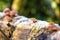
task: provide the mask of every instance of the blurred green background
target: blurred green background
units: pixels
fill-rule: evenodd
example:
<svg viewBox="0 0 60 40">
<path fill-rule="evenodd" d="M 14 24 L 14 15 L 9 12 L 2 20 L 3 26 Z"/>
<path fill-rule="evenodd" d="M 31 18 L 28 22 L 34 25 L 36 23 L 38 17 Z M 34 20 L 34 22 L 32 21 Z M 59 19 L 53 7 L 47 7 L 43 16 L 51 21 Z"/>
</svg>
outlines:
<svg viewBox="0 0 60 40">
<path fill-rule="evenodd" d="M 50 22 L 54 22 L 60 24 L 60 9 L 59 11 L 60 7 L 60 3 L 59 0 L 0 0 L 0 12 L 1 12 L 7 7 L 11 9 L 13 9 L 17 11 L 18 11 L 19 15 L 21 15 L 25 16 L 29 18 L 31 17 L 35 17 L 36 19 L 49 21 Z"/>
</svg>

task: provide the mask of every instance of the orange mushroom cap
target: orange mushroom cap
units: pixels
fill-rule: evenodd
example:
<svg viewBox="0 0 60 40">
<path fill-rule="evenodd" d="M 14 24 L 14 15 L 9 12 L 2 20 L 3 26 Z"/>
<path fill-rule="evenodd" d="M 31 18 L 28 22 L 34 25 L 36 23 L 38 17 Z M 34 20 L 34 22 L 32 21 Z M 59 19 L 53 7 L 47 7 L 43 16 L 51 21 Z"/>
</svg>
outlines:
<svg viewBox="0 0 60 40">
<path fill-rule="evenodd" d="M 31 22 L 35 23 L 36 22 L 36 18 L 30 18 Z"/>
<path fill-rule="evenodd" d="M 8 15 L 9 15 L 10 11 L 10 10 L 11 9 L 7 8 L 3 10 L 3 12 L 5 16 Z"/>
<path fill-rule="evenodd" d="M 6 19 L 4 20 L 8 22 L 12 20 L 11 17 L 7 16 L 3 19 Z"/>
<path fill-rule="evenodd" d="M 10 12 L 10 9 L 8 8 L 6 8 L 2 11 L 5 13 Z"/>
<path fill-rule="evenodd" d="M 17 12 L 13 10 L 11 11 L 10 12 L 10 16 L 13 17 L 16 13 Z"/>
<path fill-rule="evenodd" d="M 60 28 L 57 28 L 54 24 L 54 22 L 49 22 L 48 29 L 49 30 L 58 30 Z"/>
</svg>

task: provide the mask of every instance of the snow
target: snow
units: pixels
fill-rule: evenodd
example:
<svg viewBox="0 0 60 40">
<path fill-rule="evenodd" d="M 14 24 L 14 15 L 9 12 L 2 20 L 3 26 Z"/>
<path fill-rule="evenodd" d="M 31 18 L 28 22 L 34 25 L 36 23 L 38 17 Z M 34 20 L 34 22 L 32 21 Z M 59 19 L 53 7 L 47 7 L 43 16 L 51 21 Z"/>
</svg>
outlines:
<svg viewBox="0 0 60 40">
<path fill-rule="evenodd" d="M 0 12 L 0 17 L 1 19 L 4 15 L 4 13 L 2 12 Z"/>
</svg>

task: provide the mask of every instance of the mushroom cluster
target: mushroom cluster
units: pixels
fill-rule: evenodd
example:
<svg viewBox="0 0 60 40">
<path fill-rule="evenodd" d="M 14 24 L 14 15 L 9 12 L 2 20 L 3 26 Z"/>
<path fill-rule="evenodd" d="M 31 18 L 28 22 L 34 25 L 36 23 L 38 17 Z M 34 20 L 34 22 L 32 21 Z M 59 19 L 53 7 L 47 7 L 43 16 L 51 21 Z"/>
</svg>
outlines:
<svg viewBox="0 0 60 40">
<path fill-rule="evenodd" d="M 51 34 L 56 31 L 56 32 L 60 31 L 60 26 L 59 25 L 54 23 L 55 22 L 50 22 L 39 20 L 38 20 L 35 18 L 26 18 L 28 17 L 18 15 L 18 14 L 15 10 L 11 10 L 8 8 L 7 8 L 2 11 L 4 12 L 0 12 L 1 15 L 0 20 L 0 29 L 5 32 L 2 32 L 11 40 L 30 40 L 34 39 L 38 40 L 42 33 L 47 33 L 47 32 L 51 33 Z M 41 40 L 45 39 L 43 38 L 41 39 L 39 40 Z M 48 40 L 47 38 L 46 40 Z M 53 31 L 54 32 L 52 32 L 52 31 Z M 40 35 L 40 36 L 39 37 L 39 35 Z M 50 34 L 50 36 L 51 36 L 51 35 Z M 49 38 L 50 38 L 50 37 L 49 36 Z M 2 38 L 2 40 L 3 40 L 3 39 Z"/>
</svg>

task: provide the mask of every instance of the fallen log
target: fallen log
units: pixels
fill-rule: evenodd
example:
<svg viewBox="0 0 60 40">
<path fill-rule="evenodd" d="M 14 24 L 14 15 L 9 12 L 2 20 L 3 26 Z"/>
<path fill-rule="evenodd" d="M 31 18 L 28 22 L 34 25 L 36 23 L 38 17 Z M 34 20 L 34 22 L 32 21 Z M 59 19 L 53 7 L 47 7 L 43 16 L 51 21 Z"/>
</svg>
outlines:
<svg viewBox="0 0 60 40">
<path fill-rule="evenodd" d="M 2 30 L 0 28 L 0 31 L 4 36 L 6 40 L 10 40 Z"/>
</svg>

